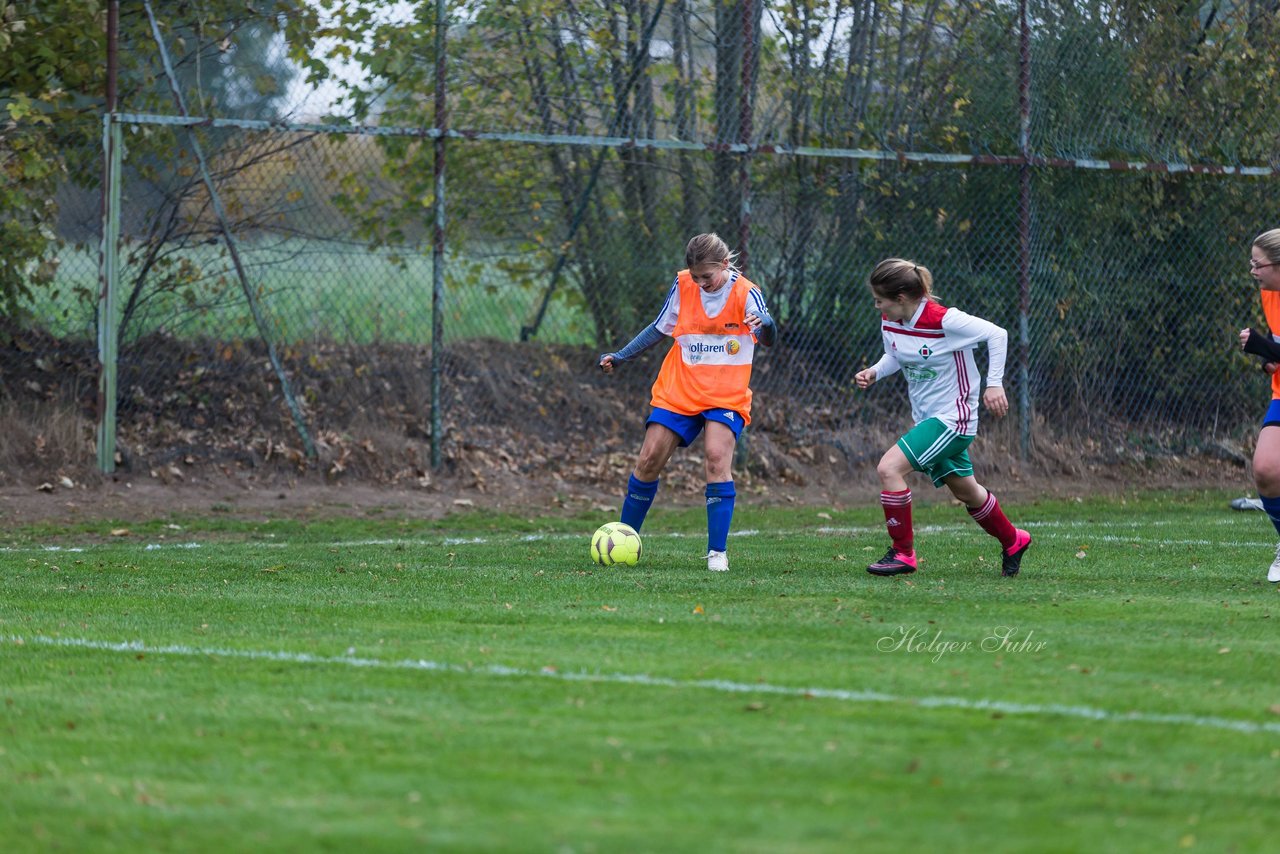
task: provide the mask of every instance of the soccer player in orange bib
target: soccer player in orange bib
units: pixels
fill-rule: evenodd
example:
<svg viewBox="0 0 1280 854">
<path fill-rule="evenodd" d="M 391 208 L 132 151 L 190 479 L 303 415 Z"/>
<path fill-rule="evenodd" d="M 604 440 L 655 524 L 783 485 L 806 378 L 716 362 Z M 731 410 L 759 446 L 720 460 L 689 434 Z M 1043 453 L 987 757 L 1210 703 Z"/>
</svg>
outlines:
<svg viewBox="0 0 1280 854">
<path fill-rule="evenodd" d="M 930 476 L 935 487 L 945 485 L 966 507 L 970 516 L 1001 544 L 1002 575 L 1016 576 L 1032 539 L 1026 531 L 1013 527 L 994 495 L 976 480 L 967 449 L 977 433 L 980 378 L 973 353 L 978 344 L 987 344 L 987 387 L 981 399 L 993 416 L 1004 416 L 1010 408 L 1002 384 L 1007 344 L 1007 331 L 991 322 L 939 304 L 931 294 L 931 271 L 910 261 L 890 257 L 875 266 L 868 283 L 881 320 L 884 354 L 875 365 L 857 373 L 854 380 L 861 390 L 900 370 L 905 377 L 915 426 L 886 451 L 877 467 L 882 486 L 881 502 L 892 544 L 883 558 L 866 567 L 869 573 L 882 576 L 913 573 L 917 568 L 912 519 L 912 495 L 904 477 L 914 469 Z"/>
<path fill-rule="evenodd" d="M 1280 372 L 1276 369 L 1280 359 L 1280 293 L 1280 227 L 1264 232 L 1255 238 L 1251 248 L 1250 273 L 1260 288 L 1260 297 L 1268 328 L 1267 333 L 1245 328 L 1239 332 L 1240 345 L 1247 352 L 1261 356 L 1264 360 L 1264 367 L 1271 376 L 1272 397 L 1256 442 L 1252 463 L 1256 488 L 1263 507 L 1280 535 Z M 1280 584 L 1280 545 L 1268 573 L 1268 581 Z"/>
<path fill-rule="evenodd" d="M 622 506 L 620 521 L 639 531 L 658 490 L 661 473 L 677 447 L 688 446 L 705 430 L 706 503 L 708 530 L 707 568 L 713 571 L 728 571 L 727 544 L 736 495 L 731 469 L 737 438 L 750 420 L 752 394 L 749 384 L 756 342 L 769 347 L 776 339 L 776 328 L 759 289 L 734 266 L 736 255 L 717 234 L 709 233 L 694 236 L 686 247 L 686 269 L 678 272 L 656 320 L 619 351 L 601 355 L 598 367 L 610 374 L 617 363 L 632 360 L 670 335 L 675 341 L 665 358 L 652 389 L 651 412 L 647 420 L 645 437 Z"/>
</svg>

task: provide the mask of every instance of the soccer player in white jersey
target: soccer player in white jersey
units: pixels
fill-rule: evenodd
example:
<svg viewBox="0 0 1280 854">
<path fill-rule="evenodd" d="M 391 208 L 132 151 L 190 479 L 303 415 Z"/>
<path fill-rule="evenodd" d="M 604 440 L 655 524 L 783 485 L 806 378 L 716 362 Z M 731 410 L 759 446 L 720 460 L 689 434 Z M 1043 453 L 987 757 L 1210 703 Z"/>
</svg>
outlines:
<svg viewBox="0 0 1280 854">
<path fill-rule="evenodd" d="M 987 383 L 981 399 L 990 413 L 1003 417 L 1010 408 L 1002 384 L 1008 336 L 1004 329 L 988 321 L 942 305 L 931 296 L 931 271 L 906 259 L 888 258 L 876 265 L 868 281 L 876 309 L 881 312 L 884 354 L 876 364 L 854 375 L 861 390 L 901 370 L 906 380 L 915 426 L 886 451 L 876 468 L 882 484 L 881 502 L 892 544 L 883 558 L 867 566 L 868 573 L 883 576 L 913 573 L 917 568 L 911 508 L 913 497 L 904 477 L 913 470 L 928 474 L 937 488 L 945 484 L 979 525 L 1001 543 L 1003 576 L 1016 576 L 1032 537 L 1009 522 L 995 496 L 977 481 L 966 449 L 977 434 L 980 377 L 973 354 L 977 345 L 987 344 Z"/>
</svg>

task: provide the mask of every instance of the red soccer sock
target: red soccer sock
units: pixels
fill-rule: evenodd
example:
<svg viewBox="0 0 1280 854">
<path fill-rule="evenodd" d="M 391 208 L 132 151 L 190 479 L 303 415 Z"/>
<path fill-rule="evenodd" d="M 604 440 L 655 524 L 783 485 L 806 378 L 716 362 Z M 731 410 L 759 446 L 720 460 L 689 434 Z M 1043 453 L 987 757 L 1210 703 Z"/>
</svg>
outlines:
<svg viewBox="0 0 1280 854">
<path fill-rule="evenodd" d="M 1016 529 L 1003 512 L 999 503 L 993 493 L 989 492 L 985 502 L 979 508 L 972 508 L 966 507 L 967 513 L 989 534 L 998 539 L 1003 549 L 1007 549 L 1014 545 L 1017 534 Z"/>
<path fill-rule="evenodd" d="M 895 550 L 904 554 L 911 554 L 913 550 L 912 500 L 910 488 L 902 491 L 882 491 L 880 498 L 886 521 L 886 526 Z"/>
</svg>

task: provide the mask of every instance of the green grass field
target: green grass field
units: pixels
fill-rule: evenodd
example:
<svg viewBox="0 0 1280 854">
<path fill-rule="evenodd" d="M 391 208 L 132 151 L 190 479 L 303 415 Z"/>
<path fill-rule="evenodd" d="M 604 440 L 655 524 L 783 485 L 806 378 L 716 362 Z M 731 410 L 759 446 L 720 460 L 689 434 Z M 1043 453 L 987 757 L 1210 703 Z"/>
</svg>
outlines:
<svg viewBox="0 0 1280 854">
<path fill-rule="evenodd" d="M 875 579 L 863 570 L 886 547 L 879 510 L 765 509 L 740 501 L 727 577 L 705 571 L 702 510 L 656 509 L 644 529 L 645 558 L 637 568 L 595 568 L 587 558 L 589 533 L 605 516 L 522 518 L 475 513 L 428 523 L 359 512 L 331 520 L 184 518 L 9 530 L 0 556 L 0 838 L 6 851 L 909 851 L 1273 851 L 1280 804 L 1280 681 L 1276 677 L 1280 591 L 1264 580 L 1276 539 L 1262 513 L 1231 513 L 1222 494 L 1194 493 L 1008 507 L 1036 539 L 1018 579 L 1000 578 L 995 545 L 953 505 L 917 507 L 921 572 L 904 579 Z"/>
<path fill-rule="evenodd" d="M 240 245 L 249 277 L 268 321 L 281 341 L 337 340 L 354 343 L 430 343 L 432 331 L 433 261 L 430 255 L 365 250 L 351 245 L 295 240 Z M 194 285 L 157 291 L 154 280 L 131 331 L 135 337 L 162 328 L 181 337 L 209 336 L 223 341 L 237 335 L 257 337 L 251 310 L 224 247 L 203 245 L 187 250 L 180 258 L 188 271 L 200 271 Z M 544 293 L 541 286 L 521 286 L 496 269 L 490 259 L 448 257 L 444 326 L 447 341 L 480 338 L 519 341 L 521 326 L 532 321 Z M 66 336 L 93 330 L 98 286 L 97 248 L 67 249 L 61 254 L 57 286 L 39 291 L 27 308 L 53 335 Z M 585 344 L 594 340 L 594 326 L 581 307 L 564 298 L 573 291 L 566 286 L 550 303 L 537 339 L 543 342 Z M 122 261 L 120 305 L 124 304 L 136 273 Z"/>
</svg>

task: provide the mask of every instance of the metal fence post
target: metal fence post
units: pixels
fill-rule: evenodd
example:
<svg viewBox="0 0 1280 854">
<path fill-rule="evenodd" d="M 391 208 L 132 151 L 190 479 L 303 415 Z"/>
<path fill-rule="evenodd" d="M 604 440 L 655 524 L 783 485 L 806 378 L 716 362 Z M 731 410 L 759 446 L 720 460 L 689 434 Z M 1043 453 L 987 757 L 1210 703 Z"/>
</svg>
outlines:
<svg viewBox="0 0 1280 854">
<path fill-rule="evenodd" d="M 443 346 L 444 286 L 446 133 L 448 124 L 446 90 L 446 33 L 445 0 L 436 0 L 436 22 L 435 45 L 436 59 L 435 100 L 434 181 L 433 273 L 431 375 L 430 397 L 431 401 L 431 467 L 438 470 L 442 463 L 442 442 L 441 387 Z"/>
<path fill-rule="evenodd" d="M 1029 383 L 1029 333 L 1031 242 L 1031 194 L 1030 97 L 1030 28 L 1027 15 L 1027 0 L 1019 0 L 1019 56 L 1018 93 L 1019 115 L 1019 149 L 1022 161 L 1019 167 L 1018 259 L 1019 315 L 1018 321 L 1019 345 L 1018 359 L 1019 391 L 1020 458 L 1025 463 L 1030 457 L 1031 422 Z"/>
<path fill-rule="evenodd" d="M 97 463 L 100 471 L 108 475 L 115 470 L 117 394 L 118 329 L 117 325 L 118 253 L 120 229 L 122 150 L 122 132 L 114 112 L 107 112 L 103 117 L 104 173 L 102 237 L 100 256 L 100 289 L 97 307 L 97 334 L 99 363 L 97 445 Z"/>
<path fill-rule="evenodd" d="M 753 27 L 754 7 L 752 0 L 743 0 L 741 12 L 743 38 L 741 66 L 740 115 L 739 131 L 740 141 L 744 147 L 739 162 L 739 233 L 738 240 L 739 265 L 745 274 L 750 268 L 751 206 L 751 159 L 752 155 L 754 66 L 757 55 L 754 49 L 754 31 Z M 745 467 L 749 459 L 749 431 L 744 430 L 736 446 L 733 463 L 737 466 Z"/>
<path fill-rule="evenodd" d="M 118 392 L 117 381 L 118 331 L 116 324 L 116 299 L 118 292 L 118 259 L 122 154 L 122 136 L 119 124 L 114 121 L 117 102 L 119 1 L 111 0 L 107 5 L 105 104 L 103 123 L 103 183 L 101 201 L 101 248 L 99 258 L 99 297 L 97 307 L 99 366 L 97 412 L 97 464 L 102 473 L 109 474 L 115 471 L 116 427 Z"/>
<path fill-rule="evenodd" d="M 751 226 L 751 150 L 753 130 L 753 110 L 754 65 L 755 59 L 753 22 L 754 6 L 752 0 L 743 0 L 742 11 L 743 52 L 741 62 L 740 121 L 740 141 L 745 148 L 739 160 L 740 201 L 738 246 L 740 266 L 745 273 L 749 270 L 750 260 L 749 246 Z"/>
</svg>

